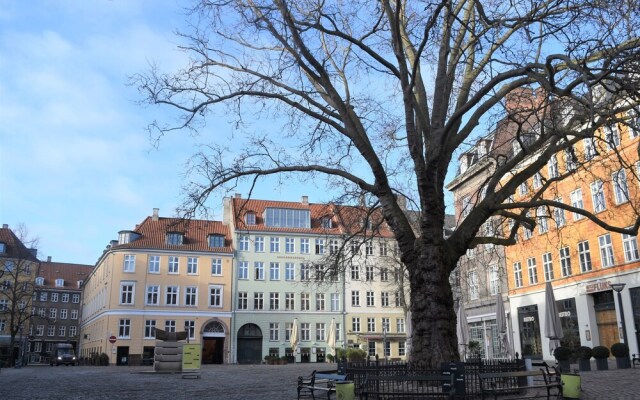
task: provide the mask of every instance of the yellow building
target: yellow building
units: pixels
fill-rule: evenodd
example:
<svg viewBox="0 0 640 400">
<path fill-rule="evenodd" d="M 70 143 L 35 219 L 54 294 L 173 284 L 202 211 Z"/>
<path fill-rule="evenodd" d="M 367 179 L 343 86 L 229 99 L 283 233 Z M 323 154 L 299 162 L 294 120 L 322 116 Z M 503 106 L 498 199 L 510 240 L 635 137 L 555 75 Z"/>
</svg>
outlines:
<svg viewBox="0 0 640 400">
<path fill-rule="evenodd" d="M 80 357 L 88 358 L 106 352 L 111 364 L 132 365 L 151 360 L 155 343 L 155 328 L 172 332 L 189 331 L 189 341 L 202 344 L 202 363 L 229 363 L 230 345 L 232 262 L 233 252 L 228 228 L 220 222 L 159 217 L 157 208 L 152 215 L 131 231 L 120 231 L 118 241 L 112 241 L 83 285 L 83 305 L 80 332 Z"/>
</svg>

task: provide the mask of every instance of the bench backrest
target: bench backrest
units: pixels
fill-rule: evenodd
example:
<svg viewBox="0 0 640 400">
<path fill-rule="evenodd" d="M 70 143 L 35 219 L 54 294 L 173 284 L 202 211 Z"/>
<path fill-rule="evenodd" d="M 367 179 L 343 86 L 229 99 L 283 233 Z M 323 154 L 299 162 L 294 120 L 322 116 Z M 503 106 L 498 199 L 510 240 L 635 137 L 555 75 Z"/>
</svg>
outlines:
<svg viewBox="0 0 640 400">
<path fill-rule="evenodd" d="M 346 375 L 331 374 L 323 373 L 315 373 L 315 378 L 318 379 L 322 379 L 336 381 L 340 382 L 341 381 L 345 381 L 346 379 Z"/>
<path fill-rule="evenodd" d="M 546 385 L 548 382 L 546 372 L 542 369 L 539 370 L 523 371 L 497 372 L 483 373 L 478 374 L 480 385 L 482 390 L 497 389 L 504 389 L 517 388 L 529 386 L 528 382 L 526 378 L 531 377 L 542 377 Z"/>
<path fill-rule="evenodd" d="M 401 393 L 414 393 L 418 395 L 426 394 L 447 397 L 454 394 L 454 375 L 448 375 L 372 375 L 367 374 L 361 388 L 361 392 L 386 394 Z"/>
</svg>

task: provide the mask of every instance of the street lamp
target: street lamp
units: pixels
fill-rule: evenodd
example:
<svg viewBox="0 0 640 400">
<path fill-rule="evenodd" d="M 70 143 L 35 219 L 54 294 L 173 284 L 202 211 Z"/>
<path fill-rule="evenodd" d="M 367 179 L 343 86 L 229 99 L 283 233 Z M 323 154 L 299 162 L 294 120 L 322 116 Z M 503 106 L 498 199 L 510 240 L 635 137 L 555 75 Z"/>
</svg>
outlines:
<svg viewBox="0 0 640 400">
<path fill-rule="evenodd" d="M 622 339 L 624 343 L 628 346 L 626 327 L 624 312 L 623 308 L 621 292 L 624 288 L 626 284 L 624 283 L 617 283 L 613 284 L 610 284 L 610 286 L 613 290 L 617 292 L 618 296 L 618 302 L 620 307 L 620 311 L 622 328 Z"/>
</svg>

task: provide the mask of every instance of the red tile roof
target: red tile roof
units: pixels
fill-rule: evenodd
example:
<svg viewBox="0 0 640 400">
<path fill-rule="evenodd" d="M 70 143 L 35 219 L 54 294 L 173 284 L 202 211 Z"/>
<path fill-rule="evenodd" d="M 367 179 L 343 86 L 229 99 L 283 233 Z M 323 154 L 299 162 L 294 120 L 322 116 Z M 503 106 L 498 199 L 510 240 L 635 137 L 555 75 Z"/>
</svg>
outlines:
<svg viewBox="0 0 640 400">
<path fill-rule="evenodd" d="M 34 262 L 38 262 L 37 258 L 23 243 L 14 233 L 11 229 L 7 228 L 0 228 L 0 242 L 5 243 L 5 249 L 4 253 L 0 253 L 0 257 L 4 257 L 16 259 L 20 259 Z"/>
<path fill-rule="evenodd" d="M 155 219 L 152 217 L 148 217 L 133 231 L 141 235 L 135 240 L 126 244 L 116 244 L 111 248 L 118 249 L 146 249 L 188 251 L 222 252 L 231 253 L 233 249 L 229 228 L 219 221 L 198 220 L 194 219 L 187 220 L 179 218 L 167 218 L 159 217 Z M 166 235 L 169 232 L 179 232 L 184 234 L 183 245 L 173 245 L 167 244 Z M 220 235 L 225 236 L 224 247 L 218 247 L 214 248 L 209 246 L 208 237 L 211 235 Z"/>
<path fill-rule="evenodd" d="M 51 288 L 55 288 L 55 279 L 64 279 L 64 289 L 78 289 L 77 282 L 86 279 L 93 269 L 92 265 L 66 263 L 52 262 L 42 262 L 38 276 L 44 278 L 44 284 L 40 287 Z"/>
</svg>

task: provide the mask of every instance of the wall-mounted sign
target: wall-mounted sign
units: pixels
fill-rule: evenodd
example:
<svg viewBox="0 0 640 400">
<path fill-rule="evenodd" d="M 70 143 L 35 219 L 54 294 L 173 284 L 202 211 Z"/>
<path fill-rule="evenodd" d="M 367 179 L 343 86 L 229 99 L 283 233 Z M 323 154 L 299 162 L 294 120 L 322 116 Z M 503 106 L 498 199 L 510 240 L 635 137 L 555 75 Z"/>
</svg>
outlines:
<svg viewBox="0 0 640 400">
<path fill-rule="evenodd" d="M 590 293 L 594 293 L 604 291 L 611 290 L 610 283 L 609 281 L 605 281 L 601 280 L 599 281 L 591 282 L 586 284 L 585 287 L 585 291 L 587 294 Z"/>
<path fill-rule="evenodd" d="M 535 321 L 535 317 L 533 316 L 528 316 L 530 317 L 525 317 L 523 318 L 523 322 L 533 322 Z"/>
</svg>

